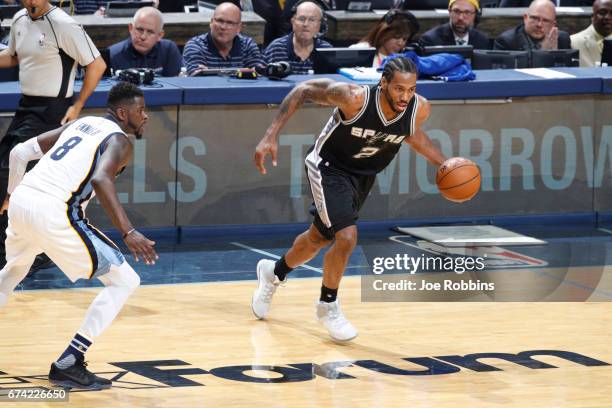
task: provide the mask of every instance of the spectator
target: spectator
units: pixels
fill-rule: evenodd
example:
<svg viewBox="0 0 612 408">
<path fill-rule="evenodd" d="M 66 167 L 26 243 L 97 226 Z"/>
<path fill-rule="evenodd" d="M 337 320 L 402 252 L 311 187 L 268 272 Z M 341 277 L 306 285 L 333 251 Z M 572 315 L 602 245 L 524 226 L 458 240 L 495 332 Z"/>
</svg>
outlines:
<svg viewBox="0 0 612 408">
<path fill-rule="evenodd" d="M 586 29 L 571 36 L 571 47 L 580 51 L 580 67 L 591 67 L 596 65 L 596 63 L 601 61 L 604 39 L 612 39 L 612 0 L 596 0 L 593 4 L 592 24 Z"/>
<path fill-rule="evenodd" d="M 392 9 L 383 16 L 363 39 L 358 43 L 350 46 L 356 48 L 362 48 L 371 47 L 376 48 L 377 53 L 373 59 L 372 67 L 378 68 L 385 57 L 392 54 L 401 52 L 406 46 L 406 45 L 419 30 L 419 26 L 418 22 L 412 13 L 405 10 Z"/>
<path fill-rule="evenodd" d="M 164 34 L 162 13 L 154 7 L 143 7 L 136 12 L 132 23 L 127 26 L 131 37 L 109 47 L 111 69 L 142 68 L 151 68 L 155 70 L 157 75 L 169 77 L 176 76 L 180 73 L 182 62 L 182 57 L 176 44 L 172 41 L 162 38 Z"/>
<path fill-rule="evenodd" d="M 323 11 L 318 4 L 310 1 L 304 1 L 297 6 L 296 11 L 291 20 L 292 28 L 292 32 L 284 36 L 273 41 L 265 50 L 264 57 L 267 63 L 273 63 L 283 61 L 289 62 L 292 74 L 308 74 L 314 65 L 311 57 L 315 48 L 330 48 L 331 44 L 319 38 L 322 22 L 324 15 Z"/>
<path fill-rule="evenodd" d="M 419 40 L 420 45 L 424 46 L 439 45 L 471 45 L 476 49 L 488 49 L 490 48 L 488 35 L 474 28 L 476 20 L 480 11 L 480 5 L 478 0 L 450 0 L 448 5 L 449 15 L 449 22 L 445 24 L 434 27 L 422 35 Z"/>
<path fill-rule="evenodd" d="M 280 31 L 280 35 L 284 35 L 289 33 L 292 28 L 291 19 L 294 13 L 295 7 L 304 0 L 278 0 L 278 3 L 282 5 L 281 14 L 281 20 L 279 29 Z M 323 11 L 330 10 L 333 8 L 330 0 L 310 0 L 318 4 Z"/>
<path fill-rule="evenodd" d="M 185 46 L 183 54 L 184 62 L 190 75 L 196 75 L 203 70 L 214 68 L 237 68 L 263 66 L 264 64 L 262 55 L 256 43 L 249 37 L 240 34 L 241 26 L 241 13 L 239 8 L 232 3 L 224 2 L 217 6 L 213 14 L 210 25 L 210 32 L 195 37 L 189 40 Z"/>
<path fill-rule="evenodd" d="M 503 50 L 519 50 L 548 49 L 552 50 L 559 49 L 570 49 L 570 38 L 568 33 L 557 29 L 556 22 L 556 13 L 554 4 L 549 0 L 534 0 L 530 5 L 523 17 L 523 23 L 516 27 L 506 31 L 496 38 L 494 45 L 494 49 Z"/>
</svg>

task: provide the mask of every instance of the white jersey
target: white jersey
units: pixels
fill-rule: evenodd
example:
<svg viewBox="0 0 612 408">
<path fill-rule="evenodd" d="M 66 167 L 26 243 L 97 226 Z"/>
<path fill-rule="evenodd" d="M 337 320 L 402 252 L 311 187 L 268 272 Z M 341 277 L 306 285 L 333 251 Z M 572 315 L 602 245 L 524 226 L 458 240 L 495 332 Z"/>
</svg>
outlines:
<svg viewBox="0 0 612 408">
<path fill-rule="evenodd" d="M 114 135 L 127 136 L 112 118 L 94 117 L 80 118 L 64 130 L 54 145 L 26 175 L 11 195 L 8 212 L 9 216 L 6 245 L 7 251 L 7 265 L 30 263 L 38 253 L 45 252 L 72 281 L 82 278 L 89 278 L 107 273 L 113 265 L 118 266 L 123 264 L 125 260 L 119 248 L 103 234 L 87 222 L 83 209 L 94 193 L 91 181 L 109 138 Z"/>
<path fill-rule="evenodd" d="M 127 137 L 116 122 L 108 118 L 89 116 L 77 120 L 64 130 L 53 147 L 43 156 L 33 169 L 26 174 L 18 187 L 25 186 L 56 198 L 72 207 L 77 213 L 72 214 L 74 219 L 79 218 L 78 213 L 94 195 L 91 179 L 95 171 L 99 158 L 103 154 L 108 138 L 113 135 L 120 134 Z"/>
<path fill-rule="evenodd" d="M 82 27 L 71 17 L 57 7 L 53 7 L 39 18 L 32 20 L 24 8 L 14 15 L 10 33 L 9 48 L 11 55 L 16 55 L 19 59 L 19 66 L 20 84 L 24 95 L 32 96 L 53 97 L 67 98 L 73 96 L 73 87 L 77 63 L 83 66 L 89 65 L 100 53 Z"/>
</svg>

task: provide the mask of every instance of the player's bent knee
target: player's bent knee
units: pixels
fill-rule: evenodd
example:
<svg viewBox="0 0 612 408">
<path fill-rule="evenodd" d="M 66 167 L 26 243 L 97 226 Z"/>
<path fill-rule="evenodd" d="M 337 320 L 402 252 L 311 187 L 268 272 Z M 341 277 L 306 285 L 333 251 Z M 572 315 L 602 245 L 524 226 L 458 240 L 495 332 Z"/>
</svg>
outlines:
<svg viewBox="0 0 612 408">
<path fill-rule="evenodd" d="M 126 261 L 120 267 L 121 272 L 123 276 L 123 279 L 127 288 L 132 292 L 136 290 L 140 285 L 140 278 L 138 274 L 134 270 Z"/>
<path fill-rule="evenodd" d="M 352 227 L 348 227 L 338 231 L 335 235 L 335 244 L 339 249 L 347 251 L 352 251 L 356 245 L 357 241 L 357 235 L 356 228 Z"/>
<path fill-rule="evenodd" d="M 128 287 L 132 293 L 133 292 L 140 286 L 141 281 L 139 276 L 132 268 L 131 271 L 131 276 L 128 285 Z"/>
<path fill-rule="evenodd" d="M 124 262 L 122 265 L 118 266 L 113 265 L 110 270 L 107 274 L 103 276 L 101 280 L 107 285 L 106 281 L 110 282 L 111 285 L 120 286 L 125 288 L 132 292 L 140 285 L 140 277 L 128 263 Z"/>
</svg>

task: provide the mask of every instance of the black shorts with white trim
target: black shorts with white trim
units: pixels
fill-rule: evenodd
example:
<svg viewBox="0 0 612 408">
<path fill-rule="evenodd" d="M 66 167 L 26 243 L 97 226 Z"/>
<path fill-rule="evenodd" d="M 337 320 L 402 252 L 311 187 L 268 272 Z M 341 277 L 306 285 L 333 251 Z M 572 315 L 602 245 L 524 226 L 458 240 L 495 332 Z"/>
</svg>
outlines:
<svg viewBox="0 0 612 408">
<path fill-rule="evenodd" d="M 307 170 L 308 177 L 314 202 L 308 211 L 314 216 L 313 224 L 325 238 L 332 240 L 337 232 L 356 223 L 359 216 L 359 212 L 365 201 L 376 179 L 376 175 L 362 175 L 352 174 L 343 170 L 335 168 L 331 163 L 322 160 L 317 167 L 317 174 L 312 174 L 313 170 Z"/>
</svg>

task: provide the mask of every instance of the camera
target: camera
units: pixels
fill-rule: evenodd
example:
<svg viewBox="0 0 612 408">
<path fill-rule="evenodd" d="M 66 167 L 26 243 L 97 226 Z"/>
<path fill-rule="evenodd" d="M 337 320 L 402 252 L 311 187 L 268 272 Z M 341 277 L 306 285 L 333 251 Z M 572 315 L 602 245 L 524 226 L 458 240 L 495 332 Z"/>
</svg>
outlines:
<svg viewBox="0 0 612 408">
<path fill-rule="evenodd" d="M 282 62 L 271 63 L 263 67 L 257 67 L 256 69 L 260 75 L 262 75 L 274 80 L 279 80 L 284 78 L 291 74 L 291 67 L 289 63 L 284 61 L 280 61 Z"/>
<path fill-rule="evenodd" d="M 149 85 L 153 83 L 155 76 L 154 70 L 147 68 L 128 68 L 130 69 L 120 70 L 116 71 L 116 79 L 120 81 L 132 83 L 136 85 Z"/>
</svg>

